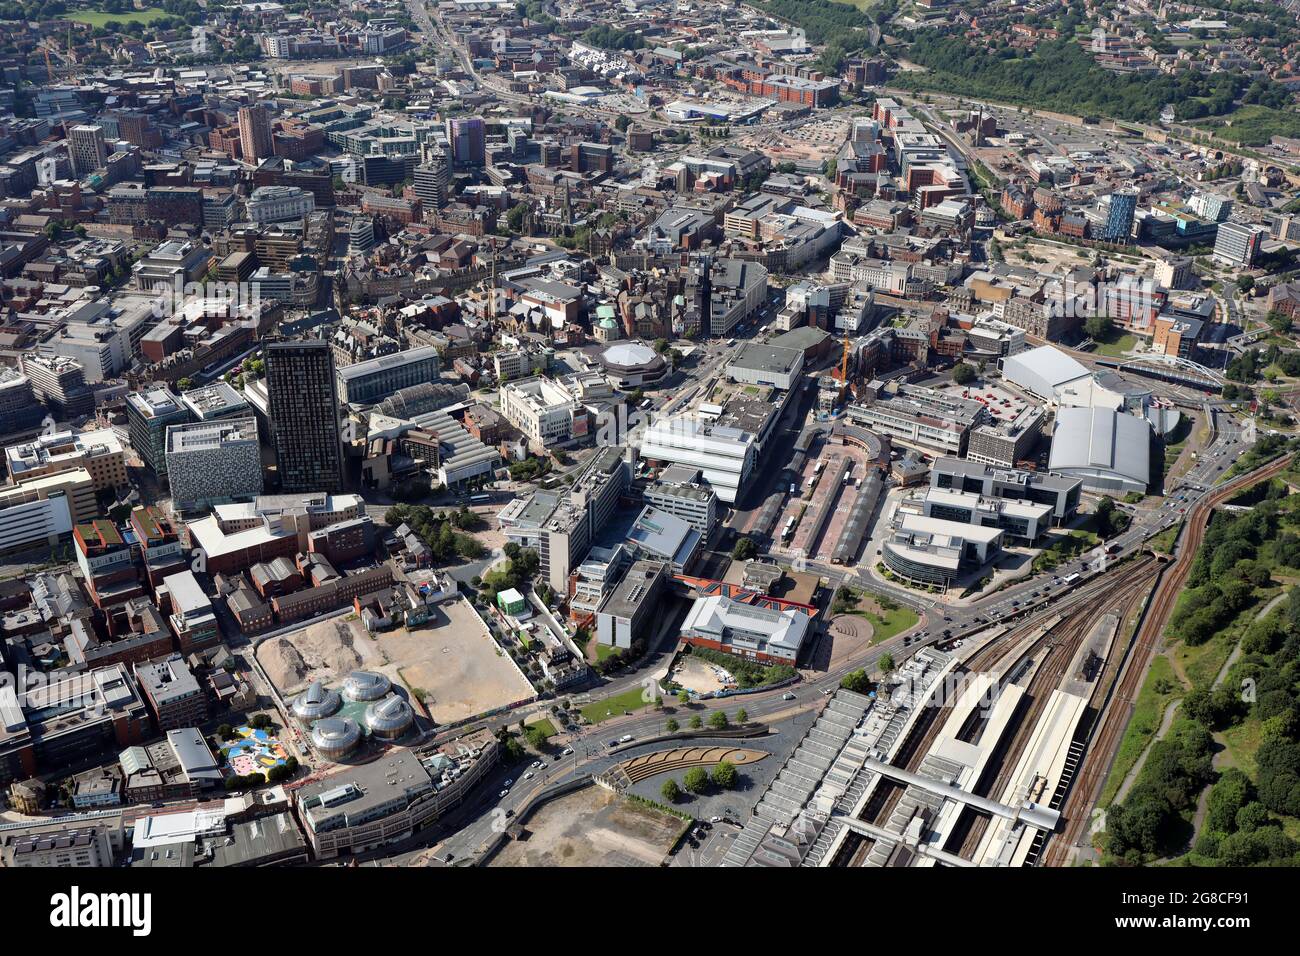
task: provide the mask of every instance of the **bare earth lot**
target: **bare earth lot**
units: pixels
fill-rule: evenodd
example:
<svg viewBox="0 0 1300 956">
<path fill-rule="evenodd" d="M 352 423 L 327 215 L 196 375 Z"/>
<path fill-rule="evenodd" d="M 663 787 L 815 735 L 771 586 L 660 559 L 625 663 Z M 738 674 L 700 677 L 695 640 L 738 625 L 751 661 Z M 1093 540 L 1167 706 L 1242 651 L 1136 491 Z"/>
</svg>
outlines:
<svg viewBox="0 0 1300 956">
<path fill-rule="evenodd" d="M 443 603 L 429 625 L 414 631 L 402 629 L 379 635 L 379 643 L 390 663 L 384 670 L 393 678 L 402 682 L 414 693 L 418 689 L 425 693 L 424 701 L 435 722 L 445 724 L 532 696 L 533 690 L 508 657 L 494 642 L 471 607 L 463 599 Z"/>
<path fill-rule="evenodd" d="M 544 806 L 528 820 L 525 827 L 531 834 L 526 841 L 510 841 L 490 862 L 489 866 L 659 866 L 684 823 L 670 815 L 616 796 L 603 788 L 593 786 L 560 798 Z"/>
<path fill-rule="evenodd" d="M 336 688 L 353 669 L 381 671 L 396 684 L 404 684 L 412 693 L 423 690 L 430 715 L 442 725 L 533 696 L 533 690 L 504 652 L 499 650 L 471 606 L 463 598 L 441 603 L 428 624 L 415 630 L 402 628 L 369 636 L 359 621 L 338 617 L 271 639 L 258 648 L 258 657 L 276 687 L 288 698 L 315 680 Z"/>
<path fill-rule="evenodd" d="M 257 656 L 270 679 L 284 696 L 290 696 L 300 691 L 313 681 L 319 680 L 327 686 L 338 685 L 351 671 L 375 667 L 380 661 L 378 649 L 358 621 L 335 617 L 268 640 L 258 648 Z"/>
</svg>

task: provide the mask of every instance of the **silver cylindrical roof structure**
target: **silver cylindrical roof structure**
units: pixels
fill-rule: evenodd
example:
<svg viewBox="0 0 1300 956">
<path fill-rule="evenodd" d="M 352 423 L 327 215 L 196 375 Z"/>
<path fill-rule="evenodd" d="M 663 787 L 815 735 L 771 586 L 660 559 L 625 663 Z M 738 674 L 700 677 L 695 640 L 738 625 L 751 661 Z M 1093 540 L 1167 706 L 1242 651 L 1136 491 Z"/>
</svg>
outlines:
<svg viewBox="0 0 1300 956">
<path fill-rule="evenodd" d="M 343 695 L 351 702 L 377 700 L 387 695 L 391 688 L 391 682 L 385 675 L 375 672 L 358 670 L 353 672 L 346 678 L 343 688 Z"/>
<path fill-rule="evenodd" d="M 293 713 L 299 718 L 306 721 L 313 721 L 334 714 L 341 706 L 341 698 L 336 691 L 325 689 L 320 681 L 315 681 L 292 702 Z"/>
<path fill-rule="evenodd" d="M 412 724 L 414 717 L 411 707 L 405 700 L 391 693 L 385 698 L 375 701 L 368 706 L 365 713 L 365 723 L 369 730 L 377 737 L 388 739 L 396 738 L 406 731 Z"/>
<path fill-rule="evenodd" d="M 339 759 L 351 753 L 359 744 L 361 737 L 361 730 L 355 721 L 344 717 L 329 717 L 318 721 L 312 726 L 311 735 L 313 746 L 324 756 L 330 759 Z"/>
</svg>

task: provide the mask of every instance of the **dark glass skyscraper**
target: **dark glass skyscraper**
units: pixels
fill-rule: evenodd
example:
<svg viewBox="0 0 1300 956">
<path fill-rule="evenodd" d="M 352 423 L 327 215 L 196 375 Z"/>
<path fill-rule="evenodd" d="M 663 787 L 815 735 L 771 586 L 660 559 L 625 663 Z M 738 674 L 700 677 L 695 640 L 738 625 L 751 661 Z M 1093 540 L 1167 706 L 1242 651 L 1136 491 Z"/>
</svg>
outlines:
<svg viewBox="0 0 1300 956">
<path fill-rule="evenodd" d="M 340 415 L 333 357 L 327 341 L 315 340 L 299 342 L 274 342 L 265 347 L 265 369 L 267 382 L 269 414 L 274 430 L 274 441 L 281 487 L 284 492 L 340 492 L 344 485 L 343 456 L 340 433 Z"/>
<path fill-rule="evenodd" d="M 1125 243 L 1130 242 L 1137 204 L 1137 192 L 1130 189 L 1120 189 L 1111 194 L 1106 220 L 1102 227 L 1101 239 L 1108 242 Z"/>
</svg>

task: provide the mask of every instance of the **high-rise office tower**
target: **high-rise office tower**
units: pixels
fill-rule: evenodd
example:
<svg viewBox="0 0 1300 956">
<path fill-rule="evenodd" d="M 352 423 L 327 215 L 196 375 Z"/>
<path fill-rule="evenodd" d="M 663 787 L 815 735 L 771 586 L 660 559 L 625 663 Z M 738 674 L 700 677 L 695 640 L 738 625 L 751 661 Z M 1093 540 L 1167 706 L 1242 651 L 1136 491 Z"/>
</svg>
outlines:
<svg viewBox="0 0 1300 956">
<path fill-rule="evenodd" d="M 107 152 L 103 128 L 95 125 L 77 125 L 69 128 L 67 136 L 69 154 L 74 174 L 79 178 L 87 175 L 103 166 L 107 158 Z"/>
<path fill-rule="evenodd" d="M 320 340 L 269 343 L 264 351 L 269 417 L 272 423 L 281 489 L 286 492 L 337 492 L 343 490 L 344 479 L 339 406 L 333 357 L 328 342 Z"/>
<path fill-rule="evenodd" d="M 447 136 L 454 164 L 460 166 L 483 166 L 485 161 L 485 125 L 481 117 L 447 119 Z"/>
<path fill-rule="evenodd" d="M 1109 208 L 1100 239 L 1111 242 L 1125 243 L 1130 241 L 1136 212 L 1137 200 L 1137 192 L 1128 188 L 1114 191 L 1110 196 Z"/>
<path fill-rule="evenodd" d="M 1251 268 L 1262 244 L 1262 240 L 1267 234 L 1267 230 L 1257 225 L 1229 221 L 1219 224 L 1213 252 L 1213 259 L 1238 268 Z"/>
<path fill-rule="evenodd" d="M 450 170 L 445 158 L 439 158 L 429 165 L 416 166 L 413 176 L 413 191 L 427 209 L 437 209 L 447 205 L 450 182 Z"/>
<path fill-rule="evenodd" d="M 250 106 L 240 107 L 238 118 L 242 158 L 245 162 L 254 163 L 261 159 L 272 156 L 274 151 L 273 146 L 271 118 L 265 106 L 259 103 Z"/>
</svg>

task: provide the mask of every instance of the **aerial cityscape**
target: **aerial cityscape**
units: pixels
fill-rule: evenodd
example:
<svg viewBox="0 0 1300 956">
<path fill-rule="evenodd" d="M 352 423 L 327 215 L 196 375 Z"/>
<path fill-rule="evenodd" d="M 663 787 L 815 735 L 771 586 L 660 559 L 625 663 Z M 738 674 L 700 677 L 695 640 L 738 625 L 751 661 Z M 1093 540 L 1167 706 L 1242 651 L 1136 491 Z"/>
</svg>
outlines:
<svg viewBox="0 0 1300 956">
<path fill-rule="evenodd" d="M 284 868 L 1230 868 L 1300 864 L 1300 0 L 283 0 L 0 0 L 0 868 Z M 1216 897 L 1216 926 L 1250 926 Z"/>
</svg>

